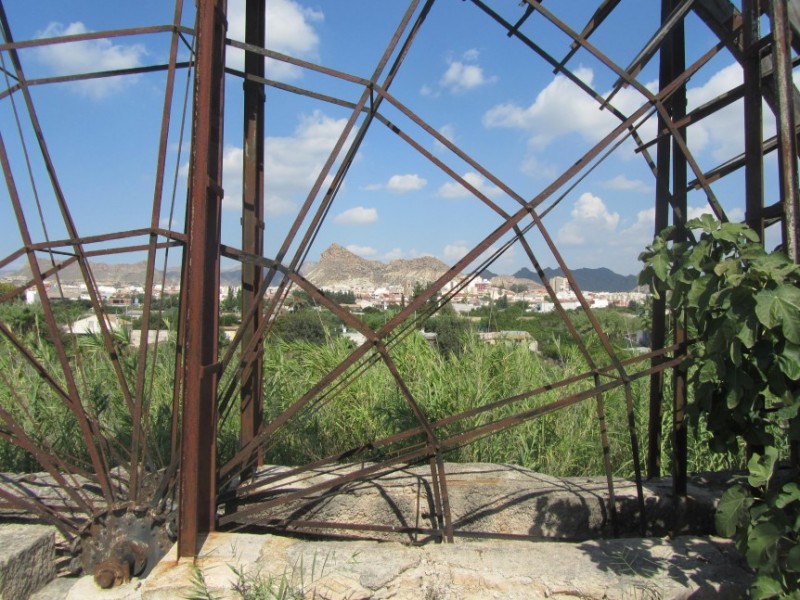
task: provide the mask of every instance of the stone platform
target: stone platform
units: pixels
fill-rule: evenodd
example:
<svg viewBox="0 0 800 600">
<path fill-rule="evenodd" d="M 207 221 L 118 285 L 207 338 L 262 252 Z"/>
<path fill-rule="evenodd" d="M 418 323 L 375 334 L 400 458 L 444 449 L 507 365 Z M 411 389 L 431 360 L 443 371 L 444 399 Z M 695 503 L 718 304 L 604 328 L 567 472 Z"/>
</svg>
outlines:
<svg viewBox="0 0 800 600">
<path fill-rule="evenodd" d="M 644 538 L 591 541 L 577 544 L 556 542 L 488 541 L 448 544 L 432 544 L 416 547 L 393 542 L 311 542 L 270 535 L 217 533 L 207 536 L 196 564 L 187 559 L 178 560 L 175 549 L 164 558 L 144 582 L 134 582 L 108 592 L 101 592 L 87 576 L 70 590 L 69 599 L 97 598 L 112 600 L 161 600 L 196 597 L 240 598 L 244 586 L 260 587 L 264 597 L 347 599 L 469 600 L 504 599 L 628 599 L 743 598 L 752 579 L 729 541 L 714 538 L 680 537 L 674 539 Z M 268 587 L 275 594 L 282 588 L 290 591 L 284 596 L 263 593 Z"/>
</svg>

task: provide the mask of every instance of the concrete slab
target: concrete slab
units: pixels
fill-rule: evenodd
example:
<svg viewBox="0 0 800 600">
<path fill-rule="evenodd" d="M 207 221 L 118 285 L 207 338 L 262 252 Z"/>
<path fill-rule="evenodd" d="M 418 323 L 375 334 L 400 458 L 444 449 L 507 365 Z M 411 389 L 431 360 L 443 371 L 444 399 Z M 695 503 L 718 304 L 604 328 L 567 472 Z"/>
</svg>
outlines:
<svg viewBox="0 0 800 600">
<path fill-rule="evenodd" d="M 578 543 L 509 541 L 487 541 L 441 545 L 409 546 L 394 542 L 356 541 L 352 542 L 304 541 L 272 535 L 213 533 L 206 538 L 198 561 L 178 560 L 175 548 L 161 561 L 141 587 L 141 600 L 154 600 L 210 594 L 218 598 L 242 598 L 247 586 L 250 593 L 271 589 L 273 593 L 284 587 L 296 594 L 281 597 L 319 597 L 333 599 L 479 599 L 584 598 L 588 599 L 659 598 L 742 598 L 752 578 L 729 541 L 715 538 L 679 537 L 672 540 L 657 538 L 601 540 Z"/>
<path fill-rule="evenodd" d="M 714 482 L 698 477 L 692 479 L 684 504 L 682 523 L 676 525 L 670 478 L 647 481 L 642 490 L 647 515 L 642 519 L 635 483 L 629 479 L 614 478 L 616 523 L 612 517 L 612 506 L 606 477 L 555 478 L 519 466 L 481 463 L 445 463 L 450 512 L 456 534 L 480 539 L 497 533 L 538 539 L 579 541 L 607 537 L 664 536 L 677 531 L 684 534 L 709 535 L 714 533 L 714 515 L 717 501 L 725 487 L 724 481 Z M 276 534 L 283 528 L 303 534 L 353 536 L 361 525 L 380 524 L 387 529 L 367 532 L 372 539 L 410 543 L 426 541 L 428 534 L 410 532 L 409 528 L 436 529 L 433 486 L 429 466 L 411 466 L 362 481 L 345 481 L 351 472 L 371 463 L 333 465 L 295 475 L 289 467 L 265 466 L 247 483 L 251 490 L 243 497 L 241 509 L 227 518 L 239 525 L 271 526 Z M 287 493 L 294 493 L 296 499 L 277 505 L 267 505 Z M 342 527 L 317 528 L 312 523 L 336 523 Z M 324 484 L 335 485 L 335 491 L 317 489 Z M 302 490 L 310 490 L 299 499 L 295 493 Z"/>
<path fill-rule="evenodd" d="M 33 525 L 3 524 L 0 528 L 0 599 L 18 600 L 25 599 L 43 587 L 55 577 L 55 529 L 49 526 Z"/>
<path fill-rule="evenodd" d="M 102 589 L 94 582 L 94 578 L 89 574 L 78 579 L 69 589 L 64 599 L 67 600 L 83 600 L 87 599 L 100 600 L 140 600 L 141 594 L 142 581 L 138 579 L 134 579 L 127 583 L 111 589 L 107 590 Z M 185 596 L 175 596 L 172 598 L 181 598 Z"/>
<path fill-rule="evenodd" d="M 57 577 L 37 592 L 30 596 L 29 600 L 65 600 L 69 594 L 70 590 L 77 582 L 79 578 L 71 577 Z"/>
</svg>

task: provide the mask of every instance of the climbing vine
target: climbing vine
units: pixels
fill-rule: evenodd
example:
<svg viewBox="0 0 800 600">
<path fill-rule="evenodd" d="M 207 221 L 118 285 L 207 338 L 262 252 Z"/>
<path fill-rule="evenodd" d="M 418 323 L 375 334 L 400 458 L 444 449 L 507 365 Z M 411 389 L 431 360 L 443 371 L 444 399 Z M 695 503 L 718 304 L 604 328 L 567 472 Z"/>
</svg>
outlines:
<svg viewBox="0 0 800 600">
<path fill-rule="evenodd" d="M 751 451 L 746 479 L 736 484 L 722 496 L 716 522 L 720 534 L 733 538 L 757 575 L 751 593 L 754 598 L 800 597 L 800 493 L 797 465 L 788 465 L 789 448 L 800 439 L 800 268 L 780 252 L 765 253 L 754 231 L 741 224 L 719 222 L 707 215 L 687 223 L 684 241 L 674 241 L 675 229 L 668 228 L 639 256 L 645 265 L 639 279 L 657 296 L 664 295 L 672 314 L 685 318 L 692 341 L 684 368 L 688 370 L 692 392 L 687 417 L 696 425 L 702 418 L 712 436 L 710 444 L 717 451 L 733 451 L 743 442 Z"/>
</svg>

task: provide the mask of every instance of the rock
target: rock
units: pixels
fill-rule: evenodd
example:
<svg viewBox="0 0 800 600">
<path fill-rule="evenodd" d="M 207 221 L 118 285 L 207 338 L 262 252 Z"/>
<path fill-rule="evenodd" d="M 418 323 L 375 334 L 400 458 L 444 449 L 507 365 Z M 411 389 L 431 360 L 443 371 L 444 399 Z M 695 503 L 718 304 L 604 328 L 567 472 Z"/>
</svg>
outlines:
<svg viewBox="0 0 800 600">
<path fill-rule="evenodd" d="M 25 599 L 43 587 L 55 577 L 55 529 L 49 526 L 8 524 L 0 526 L 0 598 L 15 599 Z"/>
<path fill-rule="evenodd" d="M 731 542 L 715 538 L 679 537 L 672 540 L 657 538 L 637 538 L 591 541 L 578 544 L 559 542 L 491 541 L 413 546 L 392 542 L 359 541 L 345 542 L 300 541 L 273 535 L 212 533 L 206 539 L 194 570 L 191 561 L 177 561 L 174 548 L 142 586 L 142 600 L 156 600 L 187 596 L 194 573 L 201 573 L 209 591 L 218 598 L 235 598 L 234 584 L 250 586 L 251 593 L 259 586 L 264 598 L 282 588 L 289 591 L 284 597 L 317 597 L 331 599 L 455 600 L 500 598 L 507 600 L 541 598 L 584 599 L 663 598 L 742 598 L 753 578 L 738 556 Z M 234 572 L 246 574 L 238 580 Z"/>
<path fill-rule="evenodd" d="M 90 598 L 94 600 L 140 600 L 142 581 L 134 579 L 127 583 L 107 590 L 101 588 L 96 584 L 92 575 L 85 575 L 77 580 L 70 588 L 65 598 L 67 600 L 84 600 Z"/>
<path fill-rule="evenodd" d="M 642 535 L 642 522 L 634 481 L 615 478 L 616 533 L 607 483 L 604 477 L 556 478 L 512 465 L 445 463 L 449 502 L 455 535 L 470 539 L 479 539 L 495 534 L 538 539 L 585 540 L 603 537 Z M 240 505 L 239 513 L 228 518 L 236 522 L 276 527 L 316 534 L 357 535 L 385 540 L 417 543 L 438 535 L 430 468 L 426 466 L 409 467 L 363 481 L 346 481 L 348 474 L 370 463 L 360 463 L 315 470 L 296 475 L 287 467 L 263 467 L 255 477 L 255 485 Z M 675 530 L 670 479 L 646 482 L 643 490 L 646 512 L 644 531 L 647 535 L 663 536 Z M 680 532 L 705 535 L 713 533 L 715 505 L 725 485 L 705 487 L 690 485 Z M 263 507 L 262 497 L 274 503 L 285 493 L 296 493 L 322 484 L 330 486 L 286 503 Z M 312 525 L 321 522 L 349 525 L 327 530 Z M 385 529 L 359 532 L 357 527 L 378 525 Z"/>
<path fill-rule="evenodd" d="M 63 600 L 67 598 L 70 590 L 77 582 L 79 578 L 71 577 L 57 577 L 37 592 L 30 596 L 29 600 Z"/>
</svg>

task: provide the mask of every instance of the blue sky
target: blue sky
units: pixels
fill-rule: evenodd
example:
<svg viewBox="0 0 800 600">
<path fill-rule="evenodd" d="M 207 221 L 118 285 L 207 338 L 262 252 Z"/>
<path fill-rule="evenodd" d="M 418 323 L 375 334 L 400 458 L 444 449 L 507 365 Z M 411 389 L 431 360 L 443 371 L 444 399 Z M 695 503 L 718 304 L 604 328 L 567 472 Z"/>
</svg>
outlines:
<svg viewBox="0 0 800 600">
<path fill-rule="evenodd" d="M 440 0 L 433 8 L 392 87 L 391 94 L 524 198 L 534 197 L 619 122 L 564 77 L 555 75 L 544 61 L 506 33 L 469 1 Z M 34 86 L 33 98 L 62 185 L 81 236 L 149 226 L 165 75 L 157 73 L 68 84 Z M 497 215 L 381 123 L 373 123 L 308 257 L 313 260 L 334 241 L 369 259 L 384 260 L 433 255 L 451 264 L 503 222 Z M 570 267 L 608 267 L 622 274 L 638 272 L 637 256 L 653 235 L 654 178 L 628 141 L 565 196 L 543 221 Z M 344 0 L 338 1 L 268 0 L 267 44 L 269 48 L 360 76 L 370 77 L 408 2 L 393 0 Z M 269 88 L 266 105 L 266 255 L 274 254 L 350 114 L 350 110 Z M 153 0 L 134 3 L 37 1 L 11 3 L 6 7 L 15 40 L 171 22 L 173 7 L 167 2 Z M 98 40 L 23 51 L 19 54 L 28 78 L 166 62 L 170 38 L 163 34 Z M 228 77 L 226 100 L 223 242 L 239 247 L 242 82 Z M 591 40 L 618 63 L 627 64 L 659 26 L 656 4 L 627 0 Z M 742 106 L 738 103 L 689 129 L 689 144 L 700 166 L 706 170 L 742 152 Z M 383 115 L 508 212 L 516 211 L 517 204 L 395 109 L 384 104 Z M 181 72 L 178 81 L 169 146 L 163 224 L 167 224 L 173 177 L 177 182 L 174 228 L 182 230 L 188 149 L 178 136 L 186 74 Z M 9 99 L 0 100 L 0 125 L 35 240 L 44 239 Z M 690 108 L 740 83 L 739 67 L 723 52 L 690 80 Z M 280 63 L 267 64 L 268 77 L 356 102 L 362 89 Z M 584 50 L 568 63 L 577 76 L 604 96 L 610 91 L 617 77 Z M 536 14 L 520 30 L 560 59 L 567 52 L 570 39 Z M 31 164 L 49 238 L 61 237 L 64 230 L 38 159 Z M 713 188 L 732 219 L 743 218 L 743 174 L 737 173 Z M 715 43 L 715 38 L 692 13 L 686 21 L 689 63 Z M 550 2 L 545 5 L 578 31 L 590 16 L 595 2 Z M 0 191 L 0 221 L 4 224 L 0 252 L 3 257 L 21 246 L 5 190 Z M 516 245 L 491 268 L 508 274 L 530 264 Z M 617 94 L 612 103 L 626 115 L 636 110 L 645 98 L 630 87 Z M 243 39 L 243 1 L 229 0 L 229 36 Z M 534 231 L 528 238 L 544 267 L 556 264 Z M 511 21 L 523 13 L 516 0 L 491 3 Z M 646 67 L 638 79 L 652 90 L 657 79 L 657 58 Z M 689 195 L 690 216 L 706 209 L 705 194 L 694 192 Z M 242 54 L 230 51 L 229 66 L 241 67 Z M 774 176 L 767 179 L 767 198 L 776 198 Z M 192 25 L 192 3 L 187 1 L 183 22 Z M 643 124 L 643 139 L 652 139 L 654 123 Z M 33 151 L 29 126 L 23 124 L 23 138 Z M 775 130 L 767 117 L 767 137 Z"/>
</svg>

